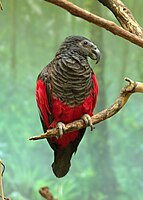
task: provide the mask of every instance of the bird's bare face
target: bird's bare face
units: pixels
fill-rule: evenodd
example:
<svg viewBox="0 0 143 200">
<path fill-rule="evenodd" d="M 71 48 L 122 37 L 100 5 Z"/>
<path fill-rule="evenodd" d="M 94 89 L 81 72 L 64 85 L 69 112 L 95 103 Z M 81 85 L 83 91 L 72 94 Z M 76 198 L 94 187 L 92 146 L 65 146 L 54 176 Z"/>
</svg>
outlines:
<svg viewBox="0 0 143 200">
<path fill-rule="evenodd" d="M 100 52 L 96 45 L 90 41 L 86 39 L 82 40 L 79 44 L 82 52 L 83 52 L 85 56 L 89 56 L 91 59 L 96 60 L 96 63 L 98 63 L 100 59 Z"/>
</svg>

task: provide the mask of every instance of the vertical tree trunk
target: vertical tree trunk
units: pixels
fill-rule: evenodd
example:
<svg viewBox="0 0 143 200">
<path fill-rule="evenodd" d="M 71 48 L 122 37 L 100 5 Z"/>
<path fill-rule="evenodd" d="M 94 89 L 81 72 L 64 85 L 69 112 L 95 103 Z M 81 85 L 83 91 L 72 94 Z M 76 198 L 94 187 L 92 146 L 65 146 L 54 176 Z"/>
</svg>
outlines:
<svg viewBox="0 0 143 200">
<path fill-rule="evenodd" d="M 17 0 L 12 0 L 11 3 L 11 27 L 12 32 L 11 33 L 11 63 L 12 75 L 15 76 L 16 74 L 16 39 L 17 33 L 16 35 L 17 31 L 17 13 L 16 15 L 17 9 Z"/>
<path fill-rule="evenodd" d="M 110 148 L 108 143 L 109 141 L 109 131 L 108 126 L 106 121 L 103 123 L 101 123 L 95 127 L 95 133 L 96 131 L 94 146 L 92 149 L 92 158 L 95 158 L 92 160 L 97 176 L 94 186 L 94 190 L 96 194 L 102 194 L 105 198 L 106 199 L 111 200 L 115 200 L 117 196 L 117 186 L 118 186 L 115 175 L 113 169 L 113 165 L 110 153 Z M 91 35 L 92 41 L 95 41 L 95 43 L 98 43 L 98 46 L 101 51 L 102 55 L 102 60 L 98 65 L 99 67 L 100 68 L 96 70 L 96 73 L 99 85 L 99 93 L 98 104 L 99 110 L 101 110 L 106 107 L 106 87 L 104 79 L 104 75 L 105 63 L 104 64 L 105 58 L 104 50 L 103 45 L 104 47 L 103 41 L 104 43 L 103 35 L 103 31 L 99 28 L 95 26 L 91 26 Z M 100 16 L 101 14 L 101 8 L 99 4 L 96 4 L 96 7 L 95 5 L 95 1 L 93 0 L 91 2 L 91 12 L 95 13 Z"/>
</svg>

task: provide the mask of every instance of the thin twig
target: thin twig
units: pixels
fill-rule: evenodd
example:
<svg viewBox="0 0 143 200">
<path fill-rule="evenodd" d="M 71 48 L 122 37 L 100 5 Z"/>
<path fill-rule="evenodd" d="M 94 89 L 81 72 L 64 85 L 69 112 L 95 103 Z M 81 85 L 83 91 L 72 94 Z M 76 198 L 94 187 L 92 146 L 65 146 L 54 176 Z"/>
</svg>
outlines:
<svg viewBox="0 0 143 200">
<path fill-rule="evenodd" d="M 108 108 L 96 114 L 91 117 L 93 125 L 94 124 L 96 124 L 107 119 L 111 117 L 121 110 L 124 105 L 125 105 L 131 94 L 136 93 L 136 92 L 143 93 L 143 83 L 137 82 L 135 82 L 128 78 L 125 78 L 125 82 L 126 80 L 129 84 L 122 89 L 120 94 L 119 96 L 113 104 Z M 66 133 L 81 129 L 87 127 L 82 119 L 79 120 L 77 120 L 68 124 L 67 123 L 64 130 L 64 134 L 66 134 Z M 38 136 L 34 136 L 28 139 L 31 140 L 37 140 L 52 137 L 59 136 L 59 132 L 57 128 L 52 128 L 54 129 L 48 129 L 47 132 L 42 134 Z"/>
<path fill-rule="evenodd" d="M 121 27 L 120 27 L 113 22 L 102 18 L 83 9 L 77 6 L 69 1 L 65 0 L 43 0 L 45 1 L 56 5 L 66 10 L 72 14 L 73 15 L 77 17 L 83 18 L 85 20 L 91 23 L 96 24 L 96 25 L 101 27 L 113 33 L 114 34 L 119 36 L 141 47 L 143 47 L 143 39 L 142 39 L 134 34 L 131 33 L 125 30 Z"/>
<path fill-rule="evenodd" d="M 2 181 L 2 177 L 3 173 L 2 166 L 4 166 L 1 160 L 0 161 L 0 191 L 2 199 L 2 200 L 6 199 L 4 197 L 3 186 Z"/>
</svg>

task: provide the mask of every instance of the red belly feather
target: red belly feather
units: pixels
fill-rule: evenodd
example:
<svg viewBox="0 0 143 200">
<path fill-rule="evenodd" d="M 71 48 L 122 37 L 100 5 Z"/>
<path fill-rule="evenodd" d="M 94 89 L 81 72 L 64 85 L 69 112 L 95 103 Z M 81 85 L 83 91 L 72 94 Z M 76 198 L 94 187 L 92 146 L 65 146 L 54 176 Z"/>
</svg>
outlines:
<svg viewBox="0 0 143 200">
<path fill-rule="evenodd" d="M 88 114 L 91 116 L 96 103 L 98 92 L 98 87 L 96 78 L 94 74 L 93 73 L 92 78 L 94 86 L 91 90 L 89 95 L 80 106 L 71 107 L 62 102 L 58 99 L 56 97 L 52 96 L 52 111 L 50 111 L 49 104 L 46 91 L 46 87 L 42 80 L 41 79 L 37 81 L 36 91 L 36 95 L 37 103 L 44 121 L 47 127 L 47 129 L 56 127 L 56 126 L 58 122 L 62 122 L 66 124 L 71 122 L 75 120 L 77 120 L 81 118 L 83 114 Z M 68 133 L 63 135 L 62 138 L 57 139 L 55 138 L 51 138 L 51 140 L 57 143 L 63 148 L 67 146 L 71 141 L 74 141 L 77 136 L 79 131 L 73 131 L 75 132 Z M 54 120 L 52 123 L 53 124 L 49 124 L 48 118 L 48 114 L 51 114 L 52 112 Z"/>
</svg>

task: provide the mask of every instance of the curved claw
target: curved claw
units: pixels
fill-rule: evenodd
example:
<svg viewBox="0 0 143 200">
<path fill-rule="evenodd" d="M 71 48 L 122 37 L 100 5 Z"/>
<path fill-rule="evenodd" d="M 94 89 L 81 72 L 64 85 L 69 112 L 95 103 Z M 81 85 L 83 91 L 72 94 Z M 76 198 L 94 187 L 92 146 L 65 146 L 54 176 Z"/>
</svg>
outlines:
<svg viewBox="0 0 143 200">
<path fill-rule="evenodd" d="M 85 113 L 82 117 L 82 118 L 86 125 L 89 125 L 91 129 L 92 132 L 95 127 L 93 125 L 90 115 L 86 114 Z"/>
<path fill-rule="evenodd" d="M 61 138 L 63 136 L 65 127 L 65 124 L 61 122 L 59 122 L 57 123 L 57 127 L 59 130 L 59 137 L 57 135 L 56 138 L 58 139 L 60 137 Z"/>
</svg>

